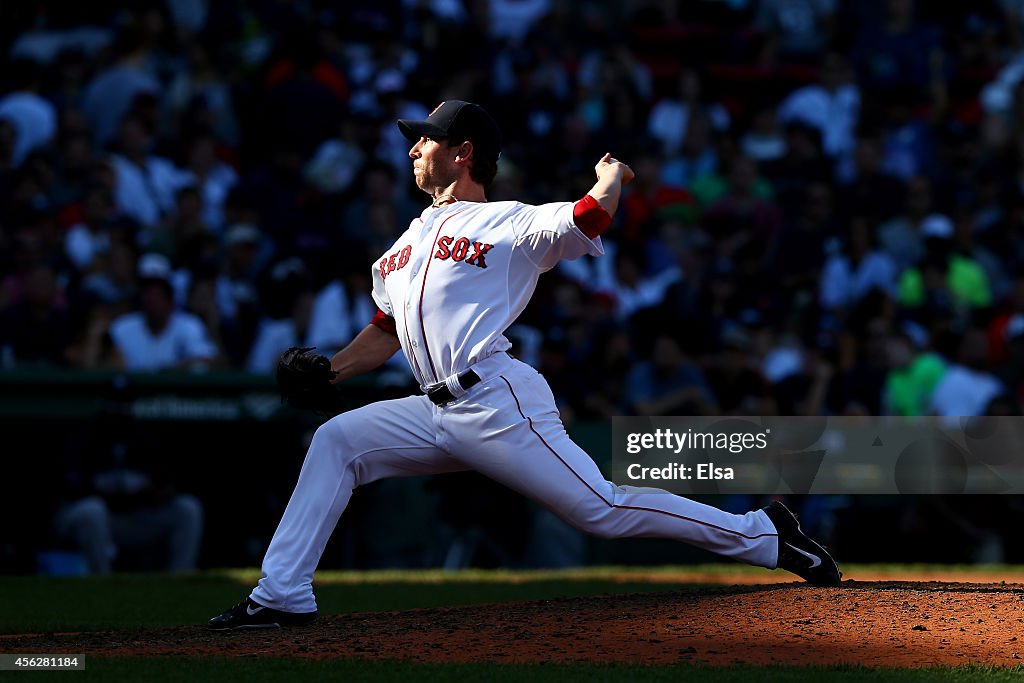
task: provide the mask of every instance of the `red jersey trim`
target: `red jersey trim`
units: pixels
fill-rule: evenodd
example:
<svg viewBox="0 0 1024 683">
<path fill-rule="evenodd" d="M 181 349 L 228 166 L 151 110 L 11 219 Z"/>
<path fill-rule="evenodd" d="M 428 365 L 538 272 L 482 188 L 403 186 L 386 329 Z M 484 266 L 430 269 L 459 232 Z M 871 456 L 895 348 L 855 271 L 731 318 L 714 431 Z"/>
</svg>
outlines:
<svg viewBox="0 0 1024 683">
<path fill-rule="evenodd" d="M 378 309 L 376 313 L 369 323 L 370 324 L 375 326 L 387 333 L 397 337 L 396 324 L 395 319 Z"/>
<path fill-rule="evenodd" d="M 573 210 L 573 218 L 576 225 L 588 238 L 593 239 L 601 235 L 611 224 L 612 218 L 604 208 L 591 195 L 587 194 L 575 203 Z"/>
</svg>

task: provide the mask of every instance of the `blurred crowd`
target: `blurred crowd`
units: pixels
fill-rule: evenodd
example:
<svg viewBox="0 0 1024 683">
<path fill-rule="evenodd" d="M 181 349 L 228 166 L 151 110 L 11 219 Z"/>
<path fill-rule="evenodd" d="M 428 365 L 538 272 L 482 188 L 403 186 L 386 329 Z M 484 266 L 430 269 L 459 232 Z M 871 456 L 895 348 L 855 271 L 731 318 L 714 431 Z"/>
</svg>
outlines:
<svg viewBox="0 0 1024 683">
<path fill-rule="evenodd" d="M 481 102 L 500 120 L 506 141 L 490 200 L 576 200 L 591 185 L 594 163 L 607 150 L 630 163 L 637 173 L 607 238 L 608 256 L 562 264 L 542 279 L 538 297 L 510 333 L 518 354 L 548 376 L 567 421 L 625 414 L 1020 414 L 1024 351 L 1024 1 L 929 3 L 900 0 L 628 0 L 609 4 L 564 0 L 163 0 L 130 4 L 6 3 L 0 11 L 4 66 L 0 94 L 0 365 L 144 370 L 230 368 L 269 373 L 282 349 L 298 343 L 330 352 L 347 343 L 372 317 L 369 268 L 427 203 L 412 181 L 407 142 L 393 124 L 397 118 L 423 118 L 440 100 L 458 98 Z M 392 372 L 409 381 L 399 357 Z"/>
<path fill-rule="evenodd" d="M 601 258 L 564 263 L 543 277 L 533 303 L 509 333 L 517 354 L 546 374 L 567 422 L 623 415 L 1020 415 L 1024 386 L 1024 0 L 943 3 L 903 0 L 325 0 L 98 0 L 88 3 L 0 3 L 0 366 L 198 371 L 223 368 L 267 374 L 284 348 L 299 343 L 330 353 L 347 343 L 373 316 L 369 269 L 427 203 L 412 181 L 408 144 L 394 125 L 396 118 L 422 118 L 443 99 L 468 99 L 485 105 L 501 123 L 506 141 L 490 200 L 575 201 L 591 186 L 595 161 L 610 151 L 635 169 Z M 62 508 L 56 524 L 85 549 L 90 570 L 103 573 L 138 542 L 137 528 L 159 529 L 166 569 L 194 567 L 202 523 L 201 505 L 144 467 L 160 461 L 123 423 L 122 408 L 111 408 L 68 454 L 91 465 L 69 466 L 78 502 Z M 867 559 L 880 550 L 873 530 L 895 523 L 908 558 L 1015 559 L 1010 497 L 896 503 L 876 497 L 850 500 L 810 498 L 803 518 L 828 537 L 827 524 L 843 525 L 846 552 Z M 411 376 L 398 355 L 380 380 L 409 385 Z"/>
</svg>

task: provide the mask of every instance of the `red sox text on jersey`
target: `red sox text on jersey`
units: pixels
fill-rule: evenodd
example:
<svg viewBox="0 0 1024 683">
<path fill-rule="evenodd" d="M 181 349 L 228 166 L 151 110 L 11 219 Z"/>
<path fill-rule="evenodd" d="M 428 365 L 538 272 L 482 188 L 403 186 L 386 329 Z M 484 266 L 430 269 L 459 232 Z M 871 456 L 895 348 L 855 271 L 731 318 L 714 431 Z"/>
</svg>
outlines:
<svg viewBox="0 0 1024 683">
<path fill-rule="evenodd" d="M 440 237 L 437 243 L 438 249 L 433 257 L 444 260 L 449 258 L 457 262 L 465 260 L 465 263 L 475 265 L 481 268 L 486 268 L 485 255 L 493 248 L 494 244 L 482 244 L 476 241 L 471 242 L 468 238 L 464 237 L 457 238 L 447 235 Z M 472 255 L 466 256 L 471 244 L 473 249 Z"/>
<path fill-rule="evenodd" d="M 553 267 L 560 259 L 603 254 L 600 238 L 591 239 L 576 226 L 573 219 L 573 203 L 567 202 L 531 206 L 516 202 L 457 202 L 443 207 L 426 209 L 376 264 L 374 271 L 373 298 L 382 312 L 395 320 L 395 332 L 418 381 L 424 388 L 467 369 L 480 360 L 512 347 L 503 334 L 522 312 L 535 289 L 540 274 Z"/>
<path fill-rule="evenodd" d="M 446 235 L 440 237 L 437 242 L 437 250 L 433 257 L 437 259 L 449 259 L 483 268 L 487 268 L 486 255 L 495 245 L 472 240 L 469 238 Z M 391 272 L 404 268 L 408 263 L 413 248 L 409 245 L 405 245 L 401 250 L 393 252 L 381 259 L 378 265 L 381 277 L 386 278 Z"/>
</svg>

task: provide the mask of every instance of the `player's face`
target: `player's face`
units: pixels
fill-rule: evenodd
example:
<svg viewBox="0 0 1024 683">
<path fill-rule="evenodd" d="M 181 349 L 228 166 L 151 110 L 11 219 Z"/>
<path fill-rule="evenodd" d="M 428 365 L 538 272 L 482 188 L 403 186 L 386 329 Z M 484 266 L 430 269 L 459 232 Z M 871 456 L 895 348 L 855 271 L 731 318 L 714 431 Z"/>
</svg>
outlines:
<svg viewBox="0 0 1024 683">
<path fill-rule="evenodd" d="M 419 188 L 429 194 L 433 194 L 452 185 L 458 178 L 457 168 L 454 162 L 454 158 L 457 153 L 457 147 L 449 147 L 446 140 L 437 140 L 426 137 L 421 137 L 410 150 L 409 155 L 413 162 L 413 170 L 416 183 Z"/>
</svg>

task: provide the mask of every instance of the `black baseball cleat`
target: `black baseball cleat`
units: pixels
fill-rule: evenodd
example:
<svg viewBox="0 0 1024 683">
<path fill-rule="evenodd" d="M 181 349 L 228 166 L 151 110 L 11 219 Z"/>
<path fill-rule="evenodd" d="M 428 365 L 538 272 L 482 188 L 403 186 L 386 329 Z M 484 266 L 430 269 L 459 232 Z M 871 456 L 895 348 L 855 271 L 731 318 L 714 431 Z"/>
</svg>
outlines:
<svg viewBox="0 0 1024 683">
<path fill-rule="evenodd" d="M 211 630 L 262 629 L 304 625 L 313 621 L 317 616 L 318 612 L 304 613 L 288 613 L 263 606 L 246 597 L 247 599 L 209 620 L 208 625 Z"/>
<path fill-rule="evenodd" d="M 778 533 L 779 553 L 777 567 L 790 571 L 816 586 L 839 586 L 842 575 L 837 564 L 825 548 L 804 534 L 795 515 L 781 502 L 775 501 L 762 509 L 774 524 Z"/>
</svg>

